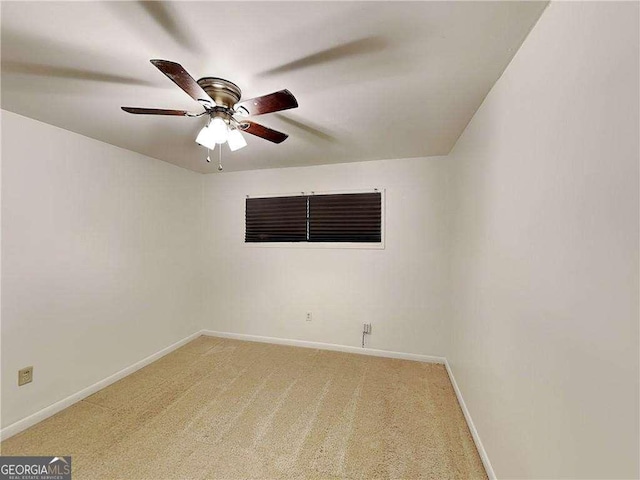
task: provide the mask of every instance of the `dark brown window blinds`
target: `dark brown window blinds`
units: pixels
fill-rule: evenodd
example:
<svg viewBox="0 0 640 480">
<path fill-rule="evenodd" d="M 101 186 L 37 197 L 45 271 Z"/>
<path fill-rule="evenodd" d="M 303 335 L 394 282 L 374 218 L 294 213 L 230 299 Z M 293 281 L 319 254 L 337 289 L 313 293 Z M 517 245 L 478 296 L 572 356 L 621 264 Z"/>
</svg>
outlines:
<svg viewBox="0 0 640 480">
<path fill-rule="evenodd" d="M 370 193 L 335 194 L 265 198 L 247 198 L 246 203 L 246 219 L 245 242 L 249 243 L 260 242 L 314 242 L 381 243 L 381 192 Z"/>
<path fill-rule="evenodd" d="M 246 217 L 245 242 L 297 242 L 306 241 L 307 237 L 307 198 L 303 196 L 295 196 L 291 197 L 255 198 L 246 198 Z"/>
<path fill-rule="evenodd" d="M 353 194 L 315 195 L 309 197 L 309 241 L 314 242 L 381 242 L 381 193 L 360 193 Z"/>
</svg>

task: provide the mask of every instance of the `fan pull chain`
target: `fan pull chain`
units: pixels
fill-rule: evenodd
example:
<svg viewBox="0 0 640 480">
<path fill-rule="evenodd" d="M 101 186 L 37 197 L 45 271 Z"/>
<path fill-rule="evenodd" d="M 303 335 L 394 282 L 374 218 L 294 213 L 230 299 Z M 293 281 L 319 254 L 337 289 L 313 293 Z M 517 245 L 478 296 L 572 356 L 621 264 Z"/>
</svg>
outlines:
<svg viewBox="0 0 640 480">
<path fill-rule="evenodd" d="M 219 150 L 218 148 L 219 154 L 219 160 L 218 171 L 222 171 L 223 169 L 221 158 L 222 156 L 222 146 L 221 144 Z"/>
<path fill-rule="evenodd" d="M 208 147 L 207 149 L 207 155 L 206 160 L 209 164 L 211 162 L 210 155 L 210 151 Z"/>
</svg>

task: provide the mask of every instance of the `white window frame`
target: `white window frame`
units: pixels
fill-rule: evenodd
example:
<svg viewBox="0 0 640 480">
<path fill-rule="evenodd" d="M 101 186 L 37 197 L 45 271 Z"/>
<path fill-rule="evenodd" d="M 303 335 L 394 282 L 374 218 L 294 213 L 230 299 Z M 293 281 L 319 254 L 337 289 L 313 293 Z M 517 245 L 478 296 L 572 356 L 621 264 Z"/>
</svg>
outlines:
<svg viewBox="0 0 640 480">
<path fill-rule="evenodd" d="M 367 193 L 381 193 L 381 242 L 376 242 L 269 242 L 243 242 L 244 246 L 250 248 L 289 248 L 318 249 L 368 249 L 381 250 L 385 249 L 386 211 L 385 207 L 386 203 L 385 199 L 386 193 L 384 188 L 372 187 L 373 188 L 326 191 L 302 191 L 290 193 L 277 193 L 246 195 L 244 199 L 251 198 L 262 198 L 325 195 L 340 194 Z M 246 200 L 244 210 L 246 216 Z M 245 232 L 246 230 L 246 221 L 245 223 Z"/>
</svg>

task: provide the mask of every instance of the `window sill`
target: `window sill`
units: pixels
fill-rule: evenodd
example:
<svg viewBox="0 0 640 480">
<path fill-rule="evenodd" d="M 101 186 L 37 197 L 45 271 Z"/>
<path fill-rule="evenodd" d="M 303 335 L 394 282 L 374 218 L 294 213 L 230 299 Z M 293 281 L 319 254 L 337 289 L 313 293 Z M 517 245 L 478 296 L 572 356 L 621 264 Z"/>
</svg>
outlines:
<svg viewBox="0 0 640 480">
<path fill-rule="evenodd" d="M 246 243 L 245 241 L 244 246 L 251 248 L 273 248 L 316 249 L 355 249 L 378 250 L 384 250 L 385 246 L 384 242 L 380 243 L 366 243 L 344 242 L 328 242 L 324 243 L 318 242 L 252 242 Z"/>
</svg>

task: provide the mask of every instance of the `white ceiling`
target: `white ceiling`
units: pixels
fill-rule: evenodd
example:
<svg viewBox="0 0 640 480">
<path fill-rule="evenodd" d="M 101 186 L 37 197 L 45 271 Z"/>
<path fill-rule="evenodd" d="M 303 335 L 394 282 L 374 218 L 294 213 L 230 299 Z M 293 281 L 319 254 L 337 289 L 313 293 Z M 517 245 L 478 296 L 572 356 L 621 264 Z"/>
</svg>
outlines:
<svg viewBox="0 0 640 480">
<path fill-rule="evenodd" d="M 279 146 L 247 134 L 248 147 L 236 152 L 223 148 L 224 171 L 438 155 L 447 154 L 546 6 L 546 2 L 341 2 L 1 2 L 2 108 L 199 172 L 216 172 L 216 163 L 205 163 L 206 150 L 193 142 L 206 117 L 192 118 L 127 115 L 119 106 L 134 106 L 199 110 L 199 105 L 148 62 L 152 57 L 180 62 L 194 78 L 218 75 L 241 86 L 244 99 L 287 88 L 298 98 L 299 109 L 252 118 L 258 122 L 291 135 Z"/>
</svg>

